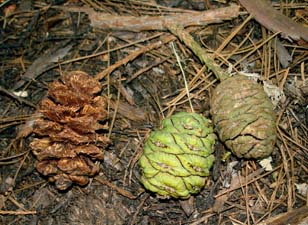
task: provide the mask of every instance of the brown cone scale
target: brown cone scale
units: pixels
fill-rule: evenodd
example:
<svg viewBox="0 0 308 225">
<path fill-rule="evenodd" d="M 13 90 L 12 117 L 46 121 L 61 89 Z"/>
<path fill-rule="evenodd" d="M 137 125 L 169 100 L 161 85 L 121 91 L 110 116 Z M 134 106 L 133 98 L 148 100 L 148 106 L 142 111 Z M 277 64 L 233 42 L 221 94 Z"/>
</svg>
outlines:
<svg viewBox="0 0 308 225">
<path fill-rule="evenodd" d="M 49 89 L 47 95 L 41 102 L 39 106 L 39 112 L 44 116 L 35 121 L 34 126 L 34 132 L 37 136 L 30 144 L 33 154 L 37 157 L 36 167 L 39 172 L 53 182 L 59 190 L 65 190 L 73 184 L 85 185 L 89 182 L 89 178 L 97 174 L 99 170 L 99 166 L 96 162 L 103 159 L 103 150 L 109 144 L 109 139 L 103 134 L 99 134 L 95 131 L 107 127 L 103 124 L 107 117 L 106 104 L 106 100 L 97 94 L 101 90 L 101 86 L 99 82 L 84 72 L 78 71 L 74 71 L 62 77 L 60 81 L 55 81 L 49 85 Z"/>
</svg>

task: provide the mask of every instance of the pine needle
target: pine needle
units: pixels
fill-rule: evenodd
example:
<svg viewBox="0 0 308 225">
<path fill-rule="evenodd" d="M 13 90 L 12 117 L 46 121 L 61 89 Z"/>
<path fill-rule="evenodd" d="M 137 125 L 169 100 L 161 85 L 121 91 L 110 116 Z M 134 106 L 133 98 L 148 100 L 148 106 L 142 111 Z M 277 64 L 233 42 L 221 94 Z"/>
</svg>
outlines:
<svg viewBox="0 0 308 225">
<path fill-rule="evenodd" d="M 191 100 L 189 91 L 187 81 L 184 70 L 183 69 L 182 64 L 181 64 L 179 55 L 177 53 L 173 42 L 171 42 L 172 48 L 174 53 L 176 57 L 177 63 L 178 63 L 181 70 L 181 74 L 182 73 L 185 86 L 185 88 L 188 99 L 191 109 L 192 112 L 194 112 L 193 106 Z"/>
</svg>

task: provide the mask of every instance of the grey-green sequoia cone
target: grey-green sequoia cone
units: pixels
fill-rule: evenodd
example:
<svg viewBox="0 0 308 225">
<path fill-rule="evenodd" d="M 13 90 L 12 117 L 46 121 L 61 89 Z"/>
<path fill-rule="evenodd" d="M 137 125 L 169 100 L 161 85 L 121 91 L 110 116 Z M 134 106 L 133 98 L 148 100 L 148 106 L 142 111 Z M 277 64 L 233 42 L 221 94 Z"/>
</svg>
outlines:
<svg viewBox="0 0 308 225">
<path fill-rule="evenodd" d="M 227 147 L 231 149 L 234 154 L 239 157 L 250 158 L 262 158 L 271 154 L 273 150 L 276 138 L 275 114 L 273 110 L 273 106 L 271 102 L 264 91 L 262 86 L 244 76 L 236 75 L 221 82 L 216 88 L 213 93 L 211 104 L 211 111 L 213 122 L 221 140 L 225 143 Z"/>
<path fill-rule="evenodd" d="M 161 196 L 187 199 L 192 194 L 198 193 L 204 185 L 210 169 L 215 159 L 213 155 L 215 141 L 216 137 L 214 133 L 211 121 L 196 113 L 192 113 L 180 112 L 162 121 L 162 129 L 152 132 L 146 141 L 144 147 L 144 151 L 139 161 L 142 172 L 141 180 L 146 189 L 156 193 Z"/>
</svg>

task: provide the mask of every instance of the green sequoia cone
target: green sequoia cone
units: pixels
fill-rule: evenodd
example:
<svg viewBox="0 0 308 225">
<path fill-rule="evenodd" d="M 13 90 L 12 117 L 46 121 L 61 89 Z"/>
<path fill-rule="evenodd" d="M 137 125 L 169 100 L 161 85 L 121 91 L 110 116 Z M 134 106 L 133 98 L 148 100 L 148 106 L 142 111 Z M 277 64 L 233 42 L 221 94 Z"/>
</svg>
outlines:
<svg viewBox="0 0 308 225">
<path fill-rule="evenodd" d="M 192 113 L 180 112 L 162 121 L 162 129 L 151 133 L 144 146 L 144 151 L 139 161 L 142 172 L 141 180 L 145 187 L 149 190 L 156 193 L 161 196 L 170 196 L 176 198 L 188 198 L 191 194 L 198 193 L 205 183 L 206 178 L 209 174 L 209 171 L 215 159 L 213 155 L 215 139 L 216 137 L 213 131 L 211 121 L 196 113 Z"/>
<path fill-rule="evenodd" d="M 273 110 L 273 106 L 271 102 L 264 91 L 262 86 L 244 76 L 236 75 L 221 82 L 213 92 L 211 104 L 211 111 L 213 122 L 221 140 L 225 143 L 227 147 L 231 149 L 233 153 L 239 157 L 250 158 L 262 158 L 271 154 L 273 150 L 276 138 L 275 114 Z"/>
</svg>

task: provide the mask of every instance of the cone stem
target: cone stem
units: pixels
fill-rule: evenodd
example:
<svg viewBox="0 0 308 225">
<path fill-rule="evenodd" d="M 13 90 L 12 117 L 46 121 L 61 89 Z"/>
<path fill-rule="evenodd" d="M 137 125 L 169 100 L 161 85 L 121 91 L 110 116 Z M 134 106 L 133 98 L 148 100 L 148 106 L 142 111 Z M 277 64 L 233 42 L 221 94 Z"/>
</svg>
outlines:
<svg viewBox="0 0 308 225">
<path fill-rule="evenodd" d="M 176 36 L 188 47 L 189 47 L 198 58 L 203 63 L 213 72 L 217 79 L 221 80 L 222 81 L 228 78 L 230 76 L 222 69 L 221 69 L 219 65 L 215 62 L 213 57 L 207 54 L 205 49 L 201 47 L 187 31 L 185 31 L 184 27 L 181 26 L 177 24 L 171 23 L 167 24 L 167 22 L 165 25 L 167 29 Z"/>
</svg>

